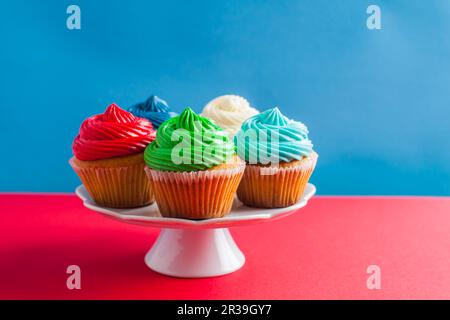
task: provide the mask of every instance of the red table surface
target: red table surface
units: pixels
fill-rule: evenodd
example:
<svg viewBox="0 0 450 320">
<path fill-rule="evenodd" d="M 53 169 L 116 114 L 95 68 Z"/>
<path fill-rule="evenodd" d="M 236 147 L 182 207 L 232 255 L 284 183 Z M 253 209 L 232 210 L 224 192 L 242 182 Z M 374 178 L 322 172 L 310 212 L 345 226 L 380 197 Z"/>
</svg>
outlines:
<svg viewBox="0 0 450 320">
<path fill-rule="evenodd" d="M 253 226 L 233 228 L 232 233 L 237 243 L 246 256 L 246 264 L 239 271 L 222 277 L 199 279 L 181 279 L 168 277 L 151 271 L 144 263 L 144 256 L 158 236 L 159 229 L 121 223 L 84 208 L 80 200 L 73 195 L 28 195 L 2 194 L 0 198 L 0 298 L 5 299 L 411 299 L 450 299 L 450 198 L 348 197 L 314 197 L 307 207 L 284 219 Z M 81 290 L 68 290 L 66 286 L 67 275 L 66 268 L 70 265 L 78 265 L 81 269 Z M 381 270 L 381 289 L 369 290 L 366 285 L 368 265 L 378 265 Z"/>
</svg>

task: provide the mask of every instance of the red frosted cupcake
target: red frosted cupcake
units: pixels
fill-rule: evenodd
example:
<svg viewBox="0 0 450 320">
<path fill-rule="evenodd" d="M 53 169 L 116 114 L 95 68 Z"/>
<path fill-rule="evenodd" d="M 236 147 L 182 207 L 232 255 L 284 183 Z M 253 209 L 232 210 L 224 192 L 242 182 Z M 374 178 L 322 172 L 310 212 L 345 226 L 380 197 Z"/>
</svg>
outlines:
<svg viewBox="0 0 450 320">
<path fill-rule="evenodd" d="M 80 178 L 93 199 L 98 205 L 116 208 L 125 208 L 143 206 L 154 202 L 154 196 L 144 170 L 145 165 L 143 153 L 147 145 L 154 140 L 156 133 L 148 120 L 136 117 L 130 113 L 122 109 L 115 104 L 111 104 L 106 110 L 104 114 L 95 115 L 85 120 L 82 124 L 79 133 L 73 143 L 73 156 L 69 162 Z"/>
</svg>

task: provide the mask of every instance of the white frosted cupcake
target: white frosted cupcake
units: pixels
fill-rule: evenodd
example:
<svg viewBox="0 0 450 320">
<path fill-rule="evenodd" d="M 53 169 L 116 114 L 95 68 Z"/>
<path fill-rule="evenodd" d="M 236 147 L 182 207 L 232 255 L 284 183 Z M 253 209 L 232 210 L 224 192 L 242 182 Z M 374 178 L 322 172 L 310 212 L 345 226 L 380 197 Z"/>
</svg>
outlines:
<svg viewBox="0 0 450 320">
<path fill-rule="evenodd" d="M 251 107 L 248 101 L 243 97 L 235 95 L 225 95 L 216 98 L 209 102 L 204 108 L 201 116 L 209 118 L 217 125 L 223 129 L 232 137 L 233 137 L 240 128 L 243 122 L 249 118 L 259 113 L 255 108 Z"/>
</svg>

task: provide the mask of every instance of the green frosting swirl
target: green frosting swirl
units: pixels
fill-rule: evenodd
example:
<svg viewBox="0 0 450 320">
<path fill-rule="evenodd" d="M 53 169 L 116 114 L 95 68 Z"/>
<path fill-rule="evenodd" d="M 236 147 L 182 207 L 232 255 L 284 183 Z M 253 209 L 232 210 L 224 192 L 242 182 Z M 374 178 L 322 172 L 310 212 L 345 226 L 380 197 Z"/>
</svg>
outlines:
<svg viewBox="0 0 450 320">
<path fill-rule="evenodd" d="M 186 108 L 180 115 L 172 118 L 162 123 L 157 132 L 156 138 L 145 150 L 144 157 L 146 164 L 151 168 L 160 171 L 174 171 L 179 172 L 204 170 L 223 163 L 235 154 L 235 149 L 234 144 L 230 141 L 227 133 L 221 128 L 211 122 L 208 118 L 202 117 L 197 114 L 190 108 Z"/>
</svg>

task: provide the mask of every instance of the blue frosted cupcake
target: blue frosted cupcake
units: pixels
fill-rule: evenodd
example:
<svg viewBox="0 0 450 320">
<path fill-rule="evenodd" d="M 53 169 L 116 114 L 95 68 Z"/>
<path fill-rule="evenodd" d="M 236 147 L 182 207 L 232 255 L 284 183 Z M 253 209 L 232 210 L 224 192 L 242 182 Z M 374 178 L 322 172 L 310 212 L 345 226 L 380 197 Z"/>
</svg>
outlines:
<svg viewBox="0 0 450 320">
<path fill-rule="evenodd" d="M 172 112 L 166 101 L 163 100 L 155 95 L 151 95 L 145 102 L 139 103 L 129 108 L 128 111 L 138 117 L 145 118 L 150 121 L 155 129 L 156 129 L 165 121 L 171 118 L 177 114 Z"/>
</svg>

